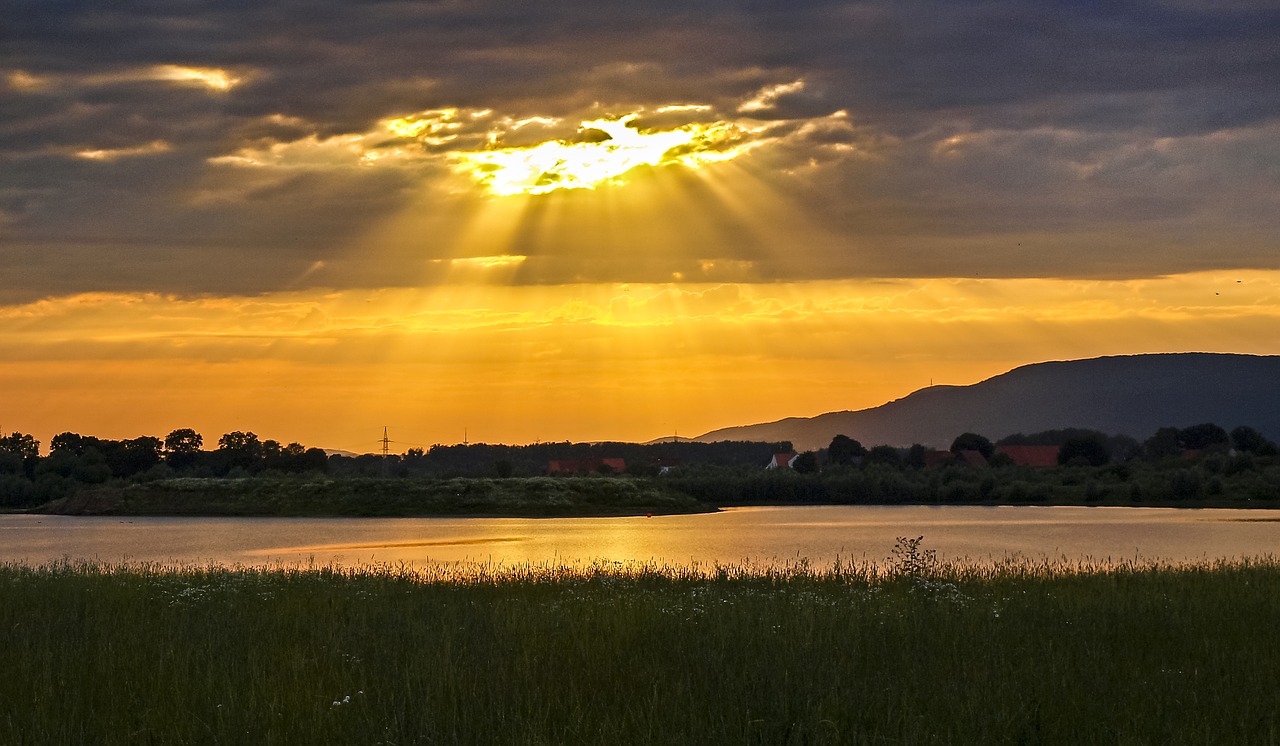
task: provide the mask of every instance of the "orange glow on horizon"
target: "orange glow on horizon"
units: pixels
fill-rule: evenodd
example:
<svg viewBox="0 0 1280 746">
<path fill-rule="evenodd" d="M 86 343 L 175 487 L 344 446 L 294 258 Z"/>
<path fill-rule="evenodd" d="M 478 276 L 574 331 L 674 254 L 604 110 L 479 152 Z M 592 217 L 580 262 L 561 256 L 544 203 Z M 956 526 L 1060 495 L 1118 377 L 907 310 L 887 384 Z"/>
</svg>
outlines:
<svg viewBox="0 0 1280 746">
<path fill-rule="evenodd" d="M 101 293 L 71 296 L 0 308 L 0 388 L 25 393 L 6 408 L 4 429 L 35 433 L 43 441 L 65 429 L 108 437 L 161 436 L 176 427 L 196 427 L 210 440 L 235 428 L 328 448 L 373 449 L 361 439 L 385 423 L 422 445 L 458 442 L 465 427 L 472 441 L 520 443 L 542 440 L 646 440 L 674 433 L 691 436 L 722 427 L 873 406 L 933 383 L 968 384 L 1029 362 L 1103 355 L 1196 350 L 1274 354 L 1274 330 L 1280 322 L 1280 272 L 1217 272 L 1128 281 L 947 279 L 776 284 L 503 286 L 480 284 L 401 290 L 296 292 L 254 297 L 199 298 Z"/>
</svg>

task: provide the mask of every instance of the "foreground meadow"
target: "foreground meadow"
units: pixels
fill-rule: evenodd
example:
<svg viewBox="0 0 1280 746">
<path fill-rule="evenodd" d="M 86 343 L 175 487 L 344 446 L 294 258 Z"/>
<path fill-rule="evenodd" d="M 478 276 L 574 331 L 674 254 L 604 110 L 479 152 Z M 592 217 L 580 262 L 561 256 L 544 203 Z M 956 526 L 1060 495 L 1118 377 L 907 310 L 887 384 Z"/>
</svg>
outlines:
<svg viewBox="0 0 1280 746">
<path fill-rule="evenodd" d="M 1125 566 L 1084 568 L 1010 564 L 990 570 L 940 565 L 915 542 L 902 542 L 887 566 L 666 568 L 635 566 L 356 570 L 109 567 L 94 565 L 0 566 L 0 741 L 7 744 L 284 743 L 316 744 L 807 743 L 1275 743 L 1280 737 L 1280 566 L 1273 562 L 1223 563 L 1186 568 Z"/>
</svg>

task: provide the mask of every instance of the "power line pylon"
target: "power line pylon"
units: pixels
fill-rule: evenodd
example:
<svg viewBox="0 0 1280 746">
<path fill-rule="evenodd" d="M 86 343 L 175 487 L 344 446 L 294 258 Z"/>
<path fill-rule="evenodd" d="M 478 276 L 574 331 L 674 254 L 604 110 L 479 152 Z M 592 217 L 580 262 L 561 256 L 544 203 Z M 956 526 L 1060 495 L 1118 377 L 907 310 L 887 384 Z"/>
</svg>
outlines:
<svg viewBox="0 0 1280 746">
<path fill-rule="evenodd" d="M 382 452 L 382 473 L 384 477 L 389 476 L 389 445 L 391 441 L 389 439 L 387 426 L 384 425 L 384 432 L 382 440 L 381 438 Z"/>
</svg>

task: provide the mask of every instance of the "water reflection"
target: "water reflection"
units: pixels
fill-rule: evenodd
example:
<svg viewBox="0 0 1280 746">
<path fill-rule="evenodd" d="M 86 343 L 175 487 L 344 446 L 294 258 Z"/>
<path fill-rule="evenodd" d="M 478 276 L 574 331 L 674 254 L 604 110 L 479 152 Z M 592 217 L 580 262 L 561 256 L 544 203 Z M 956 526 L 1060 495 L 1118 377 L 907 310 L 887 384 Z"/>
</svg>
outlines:
<svg viewBox="0 0 1280 746">
<path fill-rule="evenodd" d="M 594 560 L 672 564 L 784 563 L 805 559 L 820 567 L 839 560 L 884 560 L 899 536 L 919 536 L 944 559 L 988 562 L 1019 556 L 1038 559 L 1179 561 L 1268 555 L 1280 548 L 1280 511 L 1049 507 L 820 506 L 735 508 L 714 514 L 679 516 L 544 519 L 476 518 L 397 519 L 149 518 L 118 519 L 52 516 L 0 516 L 0 561 L 37 564 L 64 559 L 192 564 L 298 565 L 311 563 L 344 565 L 479 562 L 509 565 L 532 563 L 588 563 Z"/>
<path fill-rule="evenodd" d="M 383 550 L 440 546 L 459 546 L 483 544 L 498 544 L 525 541 L 529 537 L 494 537 L 492 538 L 465 538 L 368 543 L 315 545 L 307 547 L 281 548 L 258 550 L 249 554 L 268 555 L 275 553 L 284 552 L 313 554 L 318 553 L 332 553 L 360 549 L 379 549 Z"/>
</svg>

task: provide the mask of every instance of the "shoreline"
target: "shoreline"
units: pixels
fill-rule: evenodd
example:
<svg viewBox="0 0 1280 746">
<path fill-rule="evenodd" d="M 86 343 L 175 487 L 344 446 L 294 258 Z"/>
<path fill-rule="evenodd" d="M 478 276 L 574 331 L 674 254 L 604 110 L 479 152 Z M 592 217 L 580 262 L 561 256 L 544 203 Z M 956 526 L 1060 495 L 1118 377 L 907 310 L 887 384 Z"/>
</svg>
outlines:
<svg viewBox="0 0 1280 746">
<path fill-rule="evenodd" d="M 717 513 L 736 508 L 869 507 L 973 507 L 1114 508 L 1196 510 L 1280 510 L 1280 503 L 1244 498 L 1218 498 L 1210 500 L 1155 500 L 1136 502 L 1027 502 L 993 501 L 948 503 L 905 501 L 883 502 L 826 502 L 770 503 L 748 502 L 691 505 L 678 507 L 658 505 L 615 506 L 579 505 L 520 510 L 414 510 L 392 511 L 375 504 L 365 506 L 367 510 L 352 512 L 278 509 L 270 511 L 248 509 L 234 510 L 218 508 L 202 510 L 192 504 L 173 510 L 140 510 L 99 495 L 72 496 L 31 508 L 0 510 L 0 515 L 50 515 L 115 518 L 124 517 L 169 517 L 322 518 L 345 519 L 376 518 L 521 518 L 528 519 L 652 517 Z"/>
</svg>

